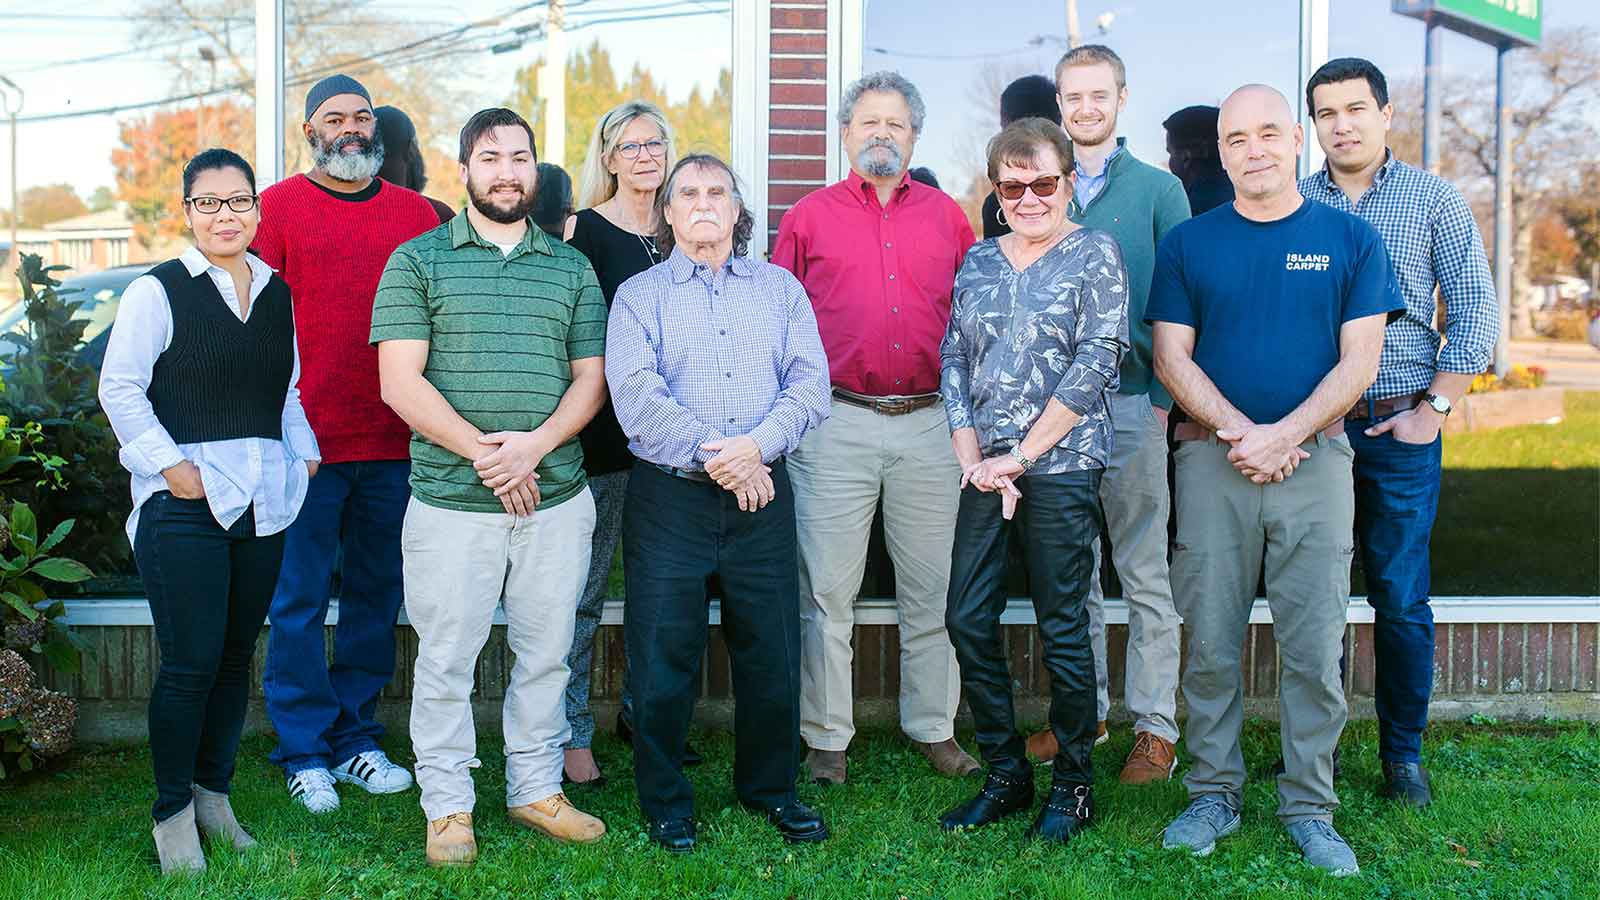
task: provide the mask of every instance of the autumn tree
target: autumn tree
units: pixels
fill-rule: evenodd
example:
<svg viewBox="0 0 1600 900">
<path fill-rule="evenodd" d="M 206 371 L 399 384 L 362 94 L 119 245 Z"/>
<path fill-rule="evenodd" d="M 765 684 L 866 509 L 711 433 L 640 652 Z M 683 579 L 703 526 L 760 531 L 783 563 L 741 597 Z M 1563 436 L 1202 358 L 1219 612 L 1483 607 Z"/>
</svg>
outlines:
<svg viewBox="0 0 1600 900">
<path fill-rule="evenodd" d="M 116 201 L 115 193 L 112 187 L 103 185 L 96 188 L 91 194 L 87 201 L 90 212 L 100 212 L 113 208 Z"/>
<path fill-rule="evenodd" d="M 136 239 L 147 249 L 152 249 L 164 240 L 181 236 L 186 228 L 181 207 L 182 168 L 200 149 L 197 131 L 199 110 L 191 107 L 159 111 L 122 122 L 119 129 L 120 146 L 112 151 L 111 160 L 115 171 L 117 197 L 127 204 Z M 233 102 L 209 103 L 205 113 L 208 144 L 243 148 L 249 146 L 250 121 L 243 108 Z"/>
<path fill-rule="evenodd" d="M 83 214 L 90 210 L 69 184 L 61 183 L 27 188 L 20 191 L 19 214 L 19 225 L 26 228 L 37 228 L 47 224 Z"/>
</svg>

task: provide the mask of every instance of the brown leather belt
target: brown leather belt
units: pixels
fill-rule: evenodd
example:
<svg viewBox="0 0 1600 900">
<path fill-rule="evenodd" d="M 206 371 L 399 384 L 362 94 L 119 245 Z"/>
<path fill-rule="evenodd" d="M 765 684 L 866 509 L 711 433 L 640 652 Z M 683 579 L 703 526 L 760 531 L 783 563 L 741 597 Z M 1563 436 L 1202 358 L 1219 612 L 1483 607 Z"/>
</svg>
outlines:
<svg viewBox="0 0 1600 900">
<path fill-rule="evenodd" d="M 937 404 L 941 399 L 938 393 L 914 395 L 877 397 L 860 394 L 835 387 L 831 390 L 833 398 L 848 404 L 871 410 L 882 415 L 902 415 L 917 411 Z"/>
<path fill-rule="evenodd" d="M 1214 431 L 1194 421 L 1185 421 L 1174 424 L 1174 440 L 1179 442 L 1211 440 L 1215 435 Z M 1320 435 L 1328 439 L 1339 437 L 1345 433 L 1344 419 L 1339 419 L 1321 431 Z"/>
<path fill-rule="evenodd" d="M 1370 401 L 1364 398 L 1345 414 L 1345 419 L 1358 420 L 1376 419 L 1395 413 L 1410 410 L 1422 404 L 1426 395 L 1426 391 L 1419 391 L 1414 393 Z"/>
</svg>

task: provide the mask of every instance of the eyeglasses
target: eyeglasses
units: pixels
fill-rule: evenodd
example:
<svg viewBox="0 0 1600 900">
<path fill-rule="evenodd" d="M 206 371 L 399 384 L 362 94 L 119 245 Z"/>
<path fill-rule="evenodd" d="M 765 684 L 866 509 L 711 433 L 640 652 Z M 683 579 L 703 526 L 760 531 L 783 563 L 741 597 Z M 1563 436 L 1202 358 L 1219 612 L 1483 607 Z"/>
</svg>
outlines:
<svg viewBox="0 0 1600 900">
<path fill-rule="evenodd" d="M 1057 191 L 1062 175 L 1050 175 L 1041 177 L 1031 182 L 1023 182 L 1015 180 L 1007 180 L 999 182 L 995 185 L 996 191 L 1002 199 L 1013 201 L 1021 199 L 1026 191 L 1031 190 L 1035 196 L 1041 198 L 1051 196 Z"/>
<path fill-rule="evenodd" d="M 239 214 L 247 213 L 257 207 L 258 199 L 257 195 L 239 195 L 224 199 L 213 196 L 205 196 L 185 198 L 184 202 L 189 205 L 197 212 L 207 215 L 217 214 L 225 203 L 232 212 Z"/>
<path fill-rule="evenodd" d="M 663 158 L 666 152 L 666 145 L 664 141 L 657 139 L 644 142 L 626 142 L 617 146 L 616 151 L 623 157 L 627 159 L 635 159 L 639 157 L 641 150 L 646 151 L 652 158 Z"/>
</svg>

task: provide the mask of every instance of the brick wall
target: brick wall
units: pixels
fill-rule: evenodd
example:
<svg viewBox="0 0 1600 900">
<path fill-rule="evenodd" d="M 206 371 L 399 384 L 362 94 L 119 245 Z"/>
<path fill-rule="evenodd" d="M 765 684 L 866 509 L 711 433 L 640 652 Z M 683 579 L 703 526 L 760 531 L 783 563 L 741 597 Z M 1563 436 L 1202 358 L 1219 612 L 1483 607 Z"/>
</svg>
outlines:
<svg viewBox="0 0 1600 900">
<path fill-rule="evenodd" d="M 826 184 L 826 158 L 828 141 L 835 138 L 828 122 L 827 43 L 828 10 L 826 0 L 784 0 L 772 3 L 771 14 L 768 161 L 768 247 L 772 245 L 783 213 L 806 194 Z"/>
</svg>

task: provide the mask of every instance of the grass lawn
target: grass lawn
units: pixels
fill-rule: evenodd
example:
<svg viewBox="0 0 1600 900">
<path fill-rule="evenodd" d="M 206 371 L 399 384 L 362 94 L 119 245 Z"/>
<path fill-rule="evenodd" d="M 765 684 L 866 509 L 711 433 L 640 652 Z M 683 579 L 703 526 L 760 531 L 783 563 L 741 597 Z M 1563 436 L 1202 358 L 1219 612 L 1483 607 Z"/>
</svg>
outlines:
<svg viewBox="0 0 1600 900">
<path fill-rule="evenodd" d="M 1244 827 L 1206 860 L 1160 850 L 1159 832 L 1185 803 L 1181 783 L 1124 789 L 1114 779 L 1132 736 L 1122 731 L 1097 751 L 1099 823 L 1069 848 L 1029 843 L 1022 816 L 982 832 L 941 834 L 933 819 L 978 785 L 939 778 L 902 740 L 879 731 L 860 735 L 852 750 L 851 783 L 841 788 L 802 787 L 802 798 L 825 811 L 836 836 L 821 846 L 791 847 L 736 805 L 730 783 L 732 740 L 728 734 L 696 734 L 709 763 L 693 773 L 699 797 L 700 849 L 689 858 L 670 857 L 647 844 L 630 777 L 628 750 L 605 733 L 597 750 L 613 782 L 598 791 L 575 791 L 575 802 L 607 819 L 611 832 L 597 847 L 564 847 L 510 826 L 498 809 L 504 769 L 495 738 L 484 738 L 478 773 L 480 862 L 464 870 L 430 870 L 423 864 L 423 822 L 415 792 L 374 798 L 342 785 L 343 809 L 320 819 L 289 805 L 278 773 L 265 762 L 271 743 L 259 737 L 245 742 L 234 792 L 237 810 L 264 846 L 246 857 L 212 850 L 209 871 L 196 879 L 160 880 L 149 833 L 150 761 L 144 748 L 78 754 L 62 772 L 0 788 L 0 885 L 6 898 L 232 897 L 436 898 L 453 897 L 1104 897 L 1125 900 L 1148 897 L 1318 897 L 1557 898 L 1596 897 L 1600 866 L 1600 727 L 1590 724 L 1435 724 L 1425 747 L 1439 801 L 1424 813 L 1396 808 L 1372 795 L 1379 780 L 1373 723 L 1355 723 L 1345 732 L 1339 827 L 1355 848 L 1363 875 L 1336 881 L 1306 867 L 1273 816 L 1277 798 L 1266 770 L 1277 753 L 1275 725 L 1252 720 L 1245 730 L 1249 772 Z"/>
</svg>

